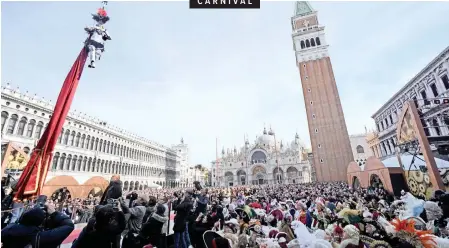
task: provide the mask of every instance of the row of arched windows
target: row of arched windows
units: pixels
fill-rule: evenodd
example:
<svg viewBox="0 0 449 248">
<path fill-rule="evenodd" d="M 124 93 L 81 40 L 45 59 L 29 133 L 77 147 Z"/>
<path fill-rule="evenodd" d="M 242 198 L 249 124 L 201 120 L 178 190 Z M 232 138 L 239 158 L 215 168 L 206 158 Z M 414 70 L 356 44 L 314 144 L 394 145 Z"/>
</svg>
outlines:
<svg viewBox="0 0 449 248">
<path fill-rule="evenodd" d="M 162 156 L 155 155 L 144 151 L 139 150 L 96 137 L 69 130 L 70 129 L 63 129 L 58 139 L 58 143 L 69 146 L 106 153 L 113 155 L 120 156 L 136 160 L 150 162 L 164 166 L 166 165 L 175 166 L 176 161 L 172 159 L 168 159 Z M 29 120 L 24 116 L 19 119 L 18 115 L 14 114 L 9 117 L 9 113 L 5 111 L 2 111 L 1 120 L 1 130 L 6 129 L 6 134 L 14 134 L 36 139 L 40 138 L 44 129 L 44 123 L 41 121 L 37 122 L 33 119 Z"/>
<path fill-rule="evenodd" d="M 137 160 L 141 160 L 158 164 L 164 165 L 167 163 L 171 162 L 174 167 L 174 161 L 166 159 L 164 157 L 156 155 L 129 147 L 96 137 L 69 130 L 69 129 L 66 130 L 62 129 L 60 137 L 59 135 L 58 143 L 65 145 L 96 151 Z"/>
<path fill-rule="evenodd" d="M 124 184 L 123 189 L 128 191 L 135 190 L 140 190 L 147 189 L 148 187 L 147 185 L 139 183 L 138 181 L 134 182 L 134 181 L 127 182 L 129 181 L 125 181 Z M 181 183 L 177 182 L 156 181 L 155 181 L 152 182 L 161 186 L 170 188 L 177 187 L 181 186 Z"/>
<path fill-rule="evenodd" d="M 321 43 L 319 37 L 315 37 L 317 38 L 312 38 L 304 40 L 303 39 L 300 43 L 301 49 L 312 47 L 318 46 L 322 44 Z"/>
<path fill-rule="evenodd" d="M 19 122 L 18 114 L 14 114 L 8 119 L 9 113 L 5 111 L 2 111 L 1 116 L 1 132 L 5 127 L 6 123 L 6 134 L 15 134 L 37 139 L 41 137 L 44 126 L 44 122 L 40 121 L 36 123 L 36 120 L 32 119 L 28 121 L 28 117 L 22 117 Z M 6 120 L 8 120 L 7 124 Z"/>
<path fill-rule="evenodd" d="M 116 161 L 105 160 L 84 156 L 80 156 L 63 153 L 56 152 L 53 158 L 52 165 L 52 170 L 58 170 L 78 172 L 95 172 L 107 174 L 117 174 L 126 175 L 147 177 L 148 176 L 159 177 L 163 177 L 165 174 L 165 170 L 159 168 L 149 167 L 138 165 L 118 162 Z"/>
</svg>

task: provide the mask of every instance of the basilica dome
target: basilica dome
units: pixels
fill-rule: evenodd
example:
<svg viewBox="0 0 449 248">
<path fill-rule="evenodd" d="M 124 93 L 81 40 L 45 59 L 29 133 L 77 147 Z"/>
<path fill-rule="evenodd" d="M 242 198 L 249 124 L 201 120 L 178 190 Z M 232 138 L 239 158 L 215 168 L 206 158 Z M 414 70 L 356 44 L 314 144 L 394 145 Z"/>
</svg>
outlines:
<svg viewBox="0 0 449 248">
<path fill-rule="evenodd" d="M 279 143 L 280 142 L 275 142 L 275 138 L 274 133 L 271 129 L 268 133 L 265 127 L 264 129 L 263 134 L 263 135 L 258 137 L 257 143 L 262 147 L 267 148 L 265 149 L 274 148 L 276 144 L 277 143 L 277 149 L 279 149 Z"/>
</svg>

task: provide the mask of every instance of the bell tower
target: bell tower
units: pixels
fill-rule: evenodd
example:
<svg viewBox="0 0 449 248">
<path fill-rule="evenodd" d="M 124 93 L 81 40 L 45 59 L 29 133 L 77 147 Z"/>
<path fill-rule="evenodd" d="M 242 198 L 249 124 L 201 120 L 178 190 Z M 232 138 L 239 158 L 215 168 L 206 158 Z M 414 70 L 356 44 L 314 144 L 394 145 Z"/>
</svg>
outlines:
<svg viewBox="0 0 449 248">
<path fill-rule="evenodd" d="M 309 132 L 312 147 L 313 159 L 313 164 L 315 168 L 317 181 L 347 181 L 347 166 L 353 160 L 353 156 L 348 133 L 331 62 L 329 56 L 328 49 L 328 45 L 325 38 L 324 26 L 320 25 L 318 20 L 317 13 L 308 2 L 296 2 L 294 15 L 291 20 L 292 22 L 292 35 L 297 67 L 299 70 L 307 115 Z"/>
</svg>

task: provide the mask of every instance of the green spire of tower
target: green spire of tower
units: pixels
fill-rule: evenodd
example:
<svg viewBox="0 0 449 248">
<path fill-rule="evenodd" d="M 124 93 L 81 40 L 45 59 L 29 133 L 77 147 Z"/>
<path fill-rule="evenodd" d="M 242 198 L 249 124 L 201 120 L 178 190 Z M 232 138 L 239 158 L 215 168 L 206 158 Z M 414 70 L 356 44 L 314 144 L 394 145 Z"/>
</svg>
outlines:
<svg viewBox="0 0 449 248">
<path fill-rule="evenodd" d="M 314 11 L 309 2 L 305 1 L 299 1 L 295 2 L 295 10 L 294 15 L 297 16 L 304 16 L 313 13 Z"/>
</svg>

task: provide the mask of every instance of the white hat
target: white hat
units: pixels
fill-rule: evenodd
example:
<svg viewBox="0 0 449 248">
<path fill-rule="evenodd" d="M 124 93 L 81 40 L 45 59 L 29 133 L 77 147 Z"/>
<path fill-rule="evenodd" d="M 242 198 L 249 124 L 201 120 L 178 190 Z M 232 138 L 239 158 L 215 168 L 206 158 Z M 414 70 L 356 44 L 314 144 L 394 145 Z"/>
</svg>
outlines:
<svg viewBox="0 0 449 248">
<path fill-rule="evenodd" d="M 225 222 L 225 224 L 231 224 L 235 226 L 239 226 L 239 225 L 238 221 L 234 218 L 230 219 L 230 220 Z"/>
</svg>

